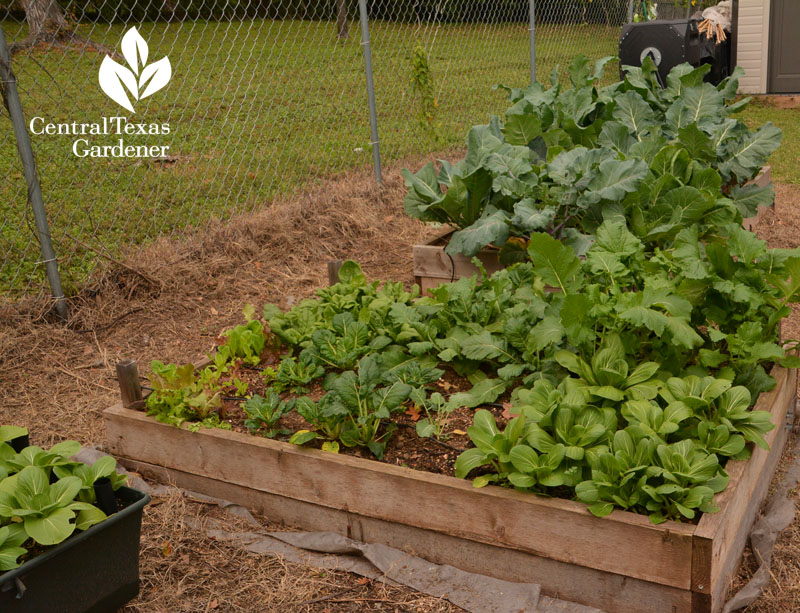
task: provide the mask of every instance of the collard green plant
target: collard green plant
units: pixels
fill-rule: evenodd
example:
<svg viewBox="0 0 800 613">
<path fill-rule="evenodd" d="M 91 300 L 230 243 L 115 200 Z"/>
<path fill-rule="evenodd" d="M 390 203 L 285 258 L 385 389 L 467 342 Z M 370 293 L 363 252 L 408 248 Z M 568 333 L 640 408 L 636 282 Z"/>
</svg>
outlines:
<svg viewBox="0 0 800 613">
<path fill-rule="evenodd" d="M 528 238 L 533 232 L 545 232 L 573 247 L 579 255 L 585 253 L 602 221 L 621 216 L 649 246 L 669 240 L 688 225 L 696 226 L 703 237 L 719 223 L 737 223 L 773 200 L 772 187 L 746 186 L 780 143 L 781 131 L 769 123 L 754 132 L 734 116 L 748 101 L 735 101 L 740 70 L 716 87 L 702 80 L 710 67 L 675 66 L 663 89 L 655 76 L 656 67 L 648 57 L 641 68 L 627 67 L 625 80 L 603 87 L 598 86 L 607 57 L 592 67 L 585 57 L 577 57 L 569 69 L 573 88 L 563 88 L 555 76 L 550 90 L 537 83 L 525 89 L 508 89 L 511 105 L 502 121 L 494 116 L 488 124 L 473 127 L 467 137 L 467 156 L 454 165 L 441 160 L 439 172 L 430 163 L 415 174 L 403 171 L 408 191 L 404 203 L 407 214 L 420 219 L 451 224 L 456 229 L 445 250 L 471 256 L 487 245 L 501 247 L 501 259 L 509 263 L 519 256 L 513 237 Z"/>
</svg>

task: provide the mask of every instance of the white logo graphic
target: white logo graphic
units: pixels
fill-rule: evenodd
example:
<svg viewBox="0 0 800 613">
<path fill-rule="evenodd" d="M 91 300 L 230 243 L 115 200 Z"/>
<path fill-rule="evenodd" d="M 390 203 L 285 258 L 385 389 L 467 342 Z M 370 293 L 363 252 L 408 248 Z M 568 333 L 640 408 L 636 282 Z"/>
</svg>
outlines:
<svg viewBox="0 0 800 613">
<path fill-rule="evenodd" d="M 121 44 L 122 53 L 130 69 L 116 62 L 108 56 L 105 57 L 99 71 L 99 82 L 102 89 L 112 100 L 131 112 L 136 113 L 126 92 L 126 88 L 135 100 L 143 99 L 155 93 L 164 87 L 169 81 L 171 77 L 171 65 L 167 57 L 147 65 L 148 51 L 148 45 L 134 26 L 123 36 Z"/>
</svg>

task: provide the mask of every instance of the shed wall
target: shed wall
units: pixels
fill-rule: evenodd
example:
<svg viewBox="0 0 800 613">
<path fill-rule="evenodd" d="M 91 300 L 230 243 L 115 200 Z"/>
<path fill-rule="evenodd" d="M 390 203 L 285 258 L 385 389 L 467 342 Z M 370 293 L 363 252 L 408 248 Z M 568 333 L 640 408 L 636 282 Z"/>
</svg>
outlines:
<svg viewBox="0 0 800 613">
<path fill-rule="evenodd" d="M 762 94 L 767 92 L 769 45 L 770 0 L 739 0 L 737 44 L 737 64 L 745 70 L 745 75 L 740 81 L 740 92 L 748 94 Z"/>
</svg>

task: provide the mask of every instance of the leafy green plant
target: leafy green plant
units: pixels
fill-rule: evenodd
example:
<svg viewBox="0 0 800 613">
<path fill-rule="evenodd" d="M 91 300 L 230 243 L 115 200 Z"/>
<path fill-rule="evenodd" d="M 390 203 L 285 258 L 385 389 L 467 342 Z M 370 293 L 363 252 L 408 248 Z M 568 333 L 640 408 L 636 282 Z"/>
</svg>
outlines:
<svg viewBox="0 0 800 613">
<path fill-rule="evenodd" d="M 105 519 L 106 515 L 99 509 L 91 504 L 74 500 L 81 489 L 82 484 L 79 478 L 70 476 L 62 478 L 51 485 L 48 480 L 48 474 L 44 469 L 34 466 L 27 466 L 17 474 L 7 477 L 0 484 L 0 518 L 8 522 L 20 519 L 27 535 L 40 545 L 52 545 L 62 542 L 76 529 L 83 530 Z"/>
<path fill-rule="evenodd" d="M 179 367 L 174 364 L 164 364 L 158 360 L 152 360 L 150 379 L 154 390 L 146 399 L 147 414 L 155 416 L 158 421 L 177 426 L 186 421 L 197 421 L 210 425 L 219 425 L 219 417 L 216 412 L 222 407 L 222 394 L 221 390 L 210 393 L 205 386 L 216 387 L 218 377 L 212 376 L 213 385 L 209 385 L 208 369 L 204 370 L 205 376 L 199 377 L 192 364 L 187 364 Z"/>
<path fill-rule="evenodd" d="M 377 350 L 390 343 L 390 339 L 380 336 L 371 339 L 370 331 L 366 323 L 356 320 L 350 312 L 335 314 L 332 320 L 332 329 L 320 329 L 313 332 L 311 338 L 313 343 L 308 349 L 310 359 L 334 368 L 345 369 L 352 368 L 361 357 L 373 350 Z"/>
<path fill-rule="evenodd" d="M 55 468 L 77 464 L 69 459 L 80 450 L 80 444 L 75 441 L 64 441 L 53 446 L 48 451 L 36 446 L 28 446 L 16 454 L 6 459 L 4 463 L 9 474 L 18 472 L 29 466 L 39 467 L 45 469 L 49 475 Z"/>
<path fill-rule="evenodd" d="M 116 460 L 110 456 L 104 456 L 91 465 L 80 462 L 63 465 L 56 465 L 53 469 L 54 474 L 60 479 L 71 476 L 80 479 L 81 487 L 77 497 L 79 501 L 94 504 L 96 500 L 94 485 L 97 480 L 103 478 L 108 478 L 114 491 L 127 483 L 127 475 L 116 473 Z"/>
<path fill-rule="evenodd" d="M 627 67 L 625 80 L 603 87 L 597 86 L 609 57 L 591 67 L 587 58 L 578 56 L 570 66 L 571 89 L 563 89 L 556 76 L 547 91 L 539 82 L 523 90 L 507 88 L 512 104 L 502 121 L 494 116 L 489 124 L 473 127 L 467 137 L 467 156 L 456 164 L 440 161 L 439 171 L 430 163 L 415 174 L 403 171 L 408 191 L 404 203 L 407 214 L 420 219 L 451 224 L 457 228 L 446 248 L 446 253 L 472 256 L 489 244 L 502 248 L 500 258 L 509 263 L 518 253 L 513 237 L 526 239 L 534 232 L 545 232 L 571 246 L 580 254 L 585 253 L 599 224 L 612 216 L 622 216 L 648 244 L 672 238 L 688 224 L 696 226 L 703 237 L 721 222 L 737 223 L 773 200 L 772 187 L 745 186 L 780 143 L 780 130 L 769 123 L 755 132 L 733 117 L 748 101 L 735 101 L 740 70 L 716 87 L 702 81 L 710 66 L 695 68 L 685 63 L 670 71 L 665 89 L 657 82 L 655 65 L 648 57 L 641 68 Z"/>
<path fill-rule="evenodd" d="M 438 104 L 434 94 L 434 83 L 428 54 L 424 47 L 418 42 L 413 49 L 410 61 L 411 65 L 411 74 L 410 81 L 412 92 L 419 102 L 420 118 L 420 123 L 434 138 L 438 137 L 435 121 Z"/>
<path fill-rule="evenodd" d="M 489 464 L 495 472 L 477 477 L 472 483 L 477 487 L 481 487 L 493 482 L 497 482 L 507 477 L 514 469 L 511 461 L 510 452 L 524 436 L 527 428 L 525 418 L 517 417 L 509 421 L 504 431 L 500 431 L 494 417 L 489 411 L 482 409 L 475 413 L 474 424 L 468 429 L 468 433 L 476 448 L 469 449 L 460 454 L 456 461 L 455 468 L 455 477 L 464 478 L 474 469 Z"/>
<path fill-rule="evenodd" d="M 405 361 L 386 371 L 382 378 L 388 383 L 396 382 L 398 381 L 404 383 L 417 390 L 423 390 L 426 385 L 439 380 L 444 373 L 444 370 L 423 364 L 420 360 L 415 359 Z"/>
<path fill-rule="evenodd" d="M 222 333 L 227 339 L 226 344 L 232 358 L 241 358 L 247 364 L 255 365 L 259 363 L 261 354 L 268 342 L 263 323 L 254 318 L 255 308 L 248 303 L 243 310 L 246 322 Z"/>
<path fill-rule="evenodd" d="M 0 447 L 7 444 L 13 440 L 28 434 L 27 428 L 10 425 L 0 425 Z"/>
<path fill-rule="evenodd" d="M 381 386 L 383 372 L 375 358 L 368 356 L 359 361 L 357 371 L 349 371 L 330 377 L 324 386 L 329 390 L 321 402 L 324 413 L 320 414 L 320 406 L 313 412 L 307 404 L 297 410 L 312 424 L 331 434 L 335 432 L 340 442 L 348 447 L 365 446 L 377 457 L 382 459 L 386 443 L 393 430 L 391 426 L 379 434 L 379 430 L 383 419 L 388 419 L 393 411 L 399 410 L 411 391 L 411 386 L 401 381 L 396 381 L 386 386 Z M 317 437 L 309 436 L 317 433 L 310 433 L 302 437 L 293 438 L 289 441 L 300 444 Z M 325 422 L 336 416 L 340 416 L 340 422 L 335 429 L 328 427 Z"/>
<path fill-rule="evenodd" d="M 424 411 L 425 417 L 418 420 L 415 425 L 416 433 L 422 438 L 434 437 L 438 440 L 445 440 L 450 437 L 445 431 L 449 423 L 450 415 L 456 407 L 453 403 L 447 401 L 439 392 L 434 392 L 428 396 L 423 389 L 417 387 L 411 390 L 410 398 L 416 406 Z"/>
<path fill-rule="evenodd" d="M 644 498 L 642 488 L 647 479 L 647 469 L 652 465 L 656 445 L 653 440 L 634 431 L 626 429 L 616 432 L 608 450 L 604 450 L 588 455 L 588 463 L 591 470 L 591 479 L 578 483 L 575 489 L 578 499 L 588 504 L 591 512 L 597 516 L 609 515 L 615 506 L 624 509 L 635 509 Z"/>
<path fill-rule="evenodd" d="M 608 333 L 603 340 L 603 344 L 588 364 L 578 356 L 566 350 L 561 350 L 555 353 L 554 357 L 564 368 L 579 376 L 586 385 L 585 389 L 595 400 L 617 402 L 627 399 L 651 399 L 656 396 L 662 383 L 655 377 L 661 365 L 655 362 L 645 362 L 638 365 L 632 372 L 625 358 L 626 352 L 618 335 Z"/>
<path fill-rule="evenodd" d="M 643 485 L 642 490 L 651 498 L 644 504 L 650 513 L 651 522 L 659 523 L 670 517 L 693 519 L 696 513 L 695 509 L 705 512 L 714 512 L 719 509 L 713 502 L 713 494 L 727 487 L 728 477 L 720 467 L 717 456 L 708 453 L 691 440 L 687 439 L 670 445 L 659 445 L 656 449 L 656 466 L 649 469 L 651 476 L 664 481 L 663 485 Z"/>
<path fill-rule="evenodd" d="M 731 380 L 690 375 L 684 378 L 670 378 L 666 383 L 666 388 L 661 391 L 661 396 L 668 402 L 670 407 L 675 407 L 693 417 L 691 434 L 699 439 L 708 451 L 742 459 L 749 457 L 749 451 L 745 446 L 745 442 L 752 443 L 764 449 L 770 448 L 764 440 L 764 435 L 776 427 L 770 421 L 770 412 L 751 410 L 751 394 L 747 388 L 742 386 L 731 387 Z"/>
<path fill-rule="evenodd" d="M 299 358 L 288 357 L 282 360 L 275 374 L 276 385 L 281 389 L 287 389 L 293 393 L 300 394 L 308 392 L 308 385 L 313 381 L 323 376 L 325 372 L 324 368 L 313 360 L 309 354 L 304 354 Z"/>
<path fill-rule="evenodd" d="M 54 545 L 63 541 L 76 530 L 83 530 L 106 519 L 105 513 L 94 505 L 96 498 L 93 487 L 97 478 L 108 477 L 114 490 L 125 484 L 127 477 L 116 473 L 116 461 L 110 457 L 104 457 L 89 465 L 69 459 L 81 448 L 77 441 L 64 441 L 46 450 L 36 446 L 28 446 L 17 453 L 5 442 L 0 443 L 0 464 L 3 473 L 0 477 L 0 571 L 10 570 L 21 565 L 20 558 L 28 554 L 32 546 L 29 541 L 42 546 Z M 0 437 L 8 441 L 28 432 L 23 428 L 12 426 L 0 426 Z"/>
<path fill-rule="evenodd" d="M 0 527 L 0 571 L 10 570 L 20 566 L 19 557 L 25 555 L 28 550 L 20 546 L 28 539 L 28 535 L 24 528 L 24 524 L 18 523 Z"/>
<path fill-rule="evenodd" d="M 295 399 L 281 400 L 280 395 L 274 390 L 269 390 L 265 398 L 256 394 L 243 403 L 243 408 L 249 419 L 245 421 L 245 426 L 252 432 L 260 431 L 263 436 L 270 438 L 280 435 L 290 434 L 290 430 L 283 428 L 275 428 L 278 421 L 295 407 Z"/>
</svg>

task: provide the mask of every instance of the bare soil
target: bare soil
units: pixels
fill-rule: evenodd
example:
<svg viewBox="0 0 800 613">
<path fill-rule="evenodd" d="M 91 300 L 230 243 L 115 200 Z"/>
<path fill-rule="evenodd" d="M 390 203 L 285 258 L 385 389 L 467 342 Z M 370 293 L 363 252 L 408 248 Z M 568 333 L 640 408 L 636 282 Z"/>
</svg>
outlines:
<svg viewBox="0 0 800 613">
<path fill-rule="evenodd" d="M 122 263 L 100 271 L 86 289 L 70 300 L 71 320 L 67 326 L 54 322 L 44 302 L 0 303 L 0 422 L 28 426 L 33 443 L 47 445 L 69 438 L 103 446 L 105 435 L 101 412 L 119 398 L 113 367 L 119 359 L 133 358 L 145 366 L 153 359 L 178 362 L 210 352 L 220 332 L 240 322 L 243 304 L 273 302 L 285 308 L 327 283 L 326 261 L 351 258 L 360 261 L 368 277 L 412 282 L 411 246 L 439 232 L 405 216 L 401 205 L 405 190 L 399 168 L 418 168 L 426 159 L 416 158 L 385 172 L 384 188 L 377 188 L 368 172 L 342 177 L 294 199 L 270 204 L 262 212 L 213 225 L 205 232 L 180 240 L 165 238 L 130 252 Z M 142 540 L 142 592 L 126 610 L 154 612 L 181 611 L 457 611 L 450 603 L 406 590 L 366 581 L 348 573 L 324 571 L 251 554 L 211 540 L 196 526 L 211 516 L 228 522 L 231 530 L 248 530 L 214 507 L 191 503 L 177 494 L 155 499 L 145 511 Z M 773 581 L 764 595 L 748 611 L 800 611 L 800 517 L 780 537 L 772 564 Z M 800 245 L 800 186 L 778 186 L 776 210 L 765 214 L 755 231 L 775 248 Z M 800 319 L 797 309 L 784 325 L 785 338 L 800 338 Z M 741 585 L 755 569 L 754 561 L 746 558 L 734 585 Z M 449 428 L 465 431 L 469 415 L 454 418 Z M 441 467 L 452 461 L 456 452 L 443 447 Z M 387 452 L 386 462 L 408 463 L 410 459 Z M 403 426 L 394 435 L 399 439 L 414 432 Z M 465 440 L 453 437 L 446 442 L 456 448 Z"/>
</svg>

